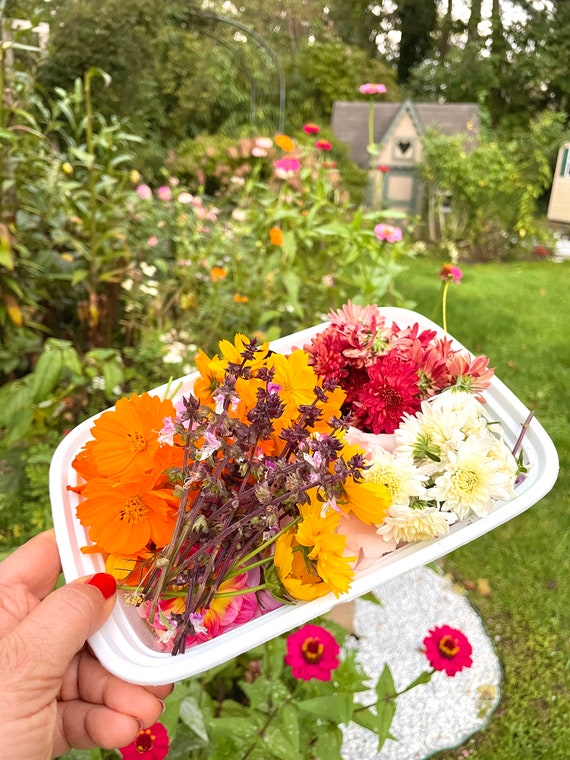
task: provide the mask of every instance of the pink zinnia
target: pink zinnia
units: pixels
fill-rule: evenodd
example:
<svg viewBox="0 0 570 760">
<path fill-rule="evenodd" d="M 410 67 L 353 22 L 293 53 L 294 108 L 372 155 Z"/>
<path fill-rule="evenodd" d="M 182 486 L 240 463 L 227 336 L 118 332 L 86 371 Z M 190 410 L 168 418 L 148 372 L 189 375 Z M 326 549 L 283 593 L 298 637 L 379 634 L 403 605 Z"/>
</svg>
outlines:
<svg viewBox="0 0 570 760">
<path fill-rule="evenodd" d="M 379 224 L 374 227 L 374 233 L 379 241 L 394 242 L 400 242 L 403 236 L 401 228 L 386 224 Z"/>
<path fill-rule="evenodd" d="M 124 747 L 119 749 L 123 760 L 164 760 L 168 754 L 169 744 L 168 732 L 163 724 L 157 722 L 149 728 L 141 729 L 132 743 Z"/>
<path fill-rule="evenodd" d="M 447 262 L 442 268 L 439 275 L 440 279 L 444 281 L 450 280 L 452 279 L 455 283 L 460 283 L 463 276 L 462 270 L 458 267 L 454 266 Z"/>
<path fill-rule="evenodd" d="M 368 95 L 381 94 L 386 93 L 387 89 L 384 84 L 376 83 L 365 83 L 359 87 L 360 93 Z"/>
<path fill-rule="evenodd" d="M 282 177 L 286 177 L 299 171 L 301 167 L 300 161 L 298 159 L 291 157 L 284 157 L 273 162 L 273 165 L 276 171 L 277 176 Z"/>
<path fill-rule="evenodd" d="M 320 140 L 315 142 L 315 147 L 320 150 L 327 151 L 328 151 L 332 150 L 332 146 L 331 142 L 324 140 Z"/>
<path fill-rule="evenodd" d="M 161 201 L 165 202 L 169 202 L 172 197 L 172 192 L 170 187 L 166 185 L 160 186 L 157 190 L 157 196 Z"/>
<path fill-rule="evenodd" d="M 429 630 L 429 635 L 423 641 L 426 656 L 433 668 L 439 671 L 445 671 L 448 676 L 453 676 L 465 668 L 472 667 L 472 648 L 467 638 L 462 632 L 446 625 Z"/>
<path fill-rule="evenodd" d="M 136 191 L 137 195 L 143 200 L 148 200 L 152 199 L 152 190 L 148 185 L 144 184 L 137 185 Z"/>
<path fill-rule="evenodd" d="M 415 414 L 421 406 L 419 391 L 417 368 L 412 362 L 399 360 L 392 352 L 379 357 L 368 370 L 369 381 L 362 387 L 354 401 L 356 421 L 350 420 L 351 424 L 373 433 L 393 433 L 399 425 L 404 413 Z"/>
<path fill-rule="evenodd" d="M 317 124 L 313 123 L 307 123 L 303 125 L 303 130 L 306 134 L 310 135 L 313 134 L 317 134 L 320 132 L 320 128 Z"/>
<path fill-rule="evenodd" d="M 297 679 L 309 680 L 313 678 L 323 681 L 329 681 L 331 677 L 331 672 L 338 667 L 339 662 L 338 657 L 340 647 L 336 640 L 324 627 L 308 624 L 289 636 L 287 640 L 287 653 L 284 660 L 287 665 L 291 666 L 293 675 Z"/>
</svg>

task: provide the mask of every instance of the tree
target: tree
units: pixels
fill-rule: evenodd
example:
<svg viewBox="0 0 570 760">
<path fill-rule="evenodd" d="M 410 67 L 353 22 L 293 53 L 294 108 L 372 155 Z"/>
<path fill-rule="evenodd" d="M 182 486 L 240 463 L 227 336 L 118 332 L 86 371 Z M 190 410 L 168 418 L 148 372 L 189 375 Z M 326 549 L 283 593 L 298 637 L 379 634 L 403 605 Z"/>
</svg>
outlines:
<svg viewBox="0 0 570 760">
<path fill-rule="evenodd" d="M 397 16 L 399 20 L 401 35 L 398 65 L 398 81 L 403 84 L 407 81 L 414 66 L 422 62 L 432 50 L 433 44 L 432 34 L 436 28 L 438 19 L 436 0 L 423 0 L 420 4 L 415 0 L 398 0 Z"/>
</svg>

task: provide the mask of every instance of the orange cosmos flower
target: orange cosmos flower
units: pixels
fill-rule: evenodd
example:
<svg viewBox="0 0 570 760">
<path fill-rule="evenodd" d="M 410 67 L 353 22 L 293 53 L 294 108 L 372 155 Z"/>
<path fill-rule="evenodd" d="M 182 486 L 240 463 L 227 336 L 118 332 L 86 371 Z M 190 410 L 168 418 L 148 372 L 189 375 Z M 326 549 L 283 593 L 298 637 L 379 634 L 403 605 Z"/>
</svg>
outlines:
<svg viewBox="0 0 570 760">
<path fill-rule="evenodd" d="M 288 152 L 292 152 L 296 149 L 292 139 L 286 135 L 282 134 L 278 134 L 275 138 L 275 142 L 283 151 Z"/>
<path fill-rule="evenodd" d="M 248 303 L 248 297 L 239 293 L 235 293 L 233 297 L 234 302 L 237 303 Z"/>
<path fill-rule="evenodd" d="M 144 393 L 140 395 L 133 394 L 128 398 L 119 399 L 114 409 L 103 413 L 95 422 L 91 430 L 93 440 L 86 442 L 84 455 L 76 463 L 85 471 L 85 461 L 95 461 L 98 473 L 104 477 L 136 478 L 153 469 L 160 460 L 161 447 L 158 438 L 158 433 L 163 427 L 165 418 L 177 416 L 172 401 L 166 399 L 162 400 L 157 396 Z M 169 457 L 171 447 L 164 447 L 164 453 Z"/>
<path fill-rule="evenodd" d="M 164 547 L 170 540 L 175 522 L 177 501 L 172 490 L 155 487 L 161 473 L 151 473 L 141 480 L 129 482 L 116 483 L 105 478 L 94 478 L 87 483 L 82 492 L 84 499 L 77 507 L 77 515 L 82 525 L 89 527 L 89 538 L 97 543 L 103 553 L 135 554 L 142 551 L 151 541 L 159 548 Z"/>
<path fill-rule="evenodd" d="M 272 227 L 269 232 L 271 244 L 277 246 L 282 246 L 284 242 L 284 237 L 283 233 L 281 229 L 277 227 Z"/>
<path fill-rule="evenodd" d="M 219 281 L 225 278 L 228 274 L 227 270 L 222 267 L 214 266 L 210 271 L 210 280 L 214 283 Z"/>
<path fill-rule="evenodd" d="M 195 359 L 196 366 L 199 373 L 199 377 L 195 381 L 192 392 L 197 399 L 203 404 L 210 406 L 214 406 L 213 395 L 221 380 L 221 374 L 214 371 L 212 367 L 213 363 L 219 362 L 219 356 L 217 355 L 211 360 L 201 348 L 199 352 Z"/>
</svg>

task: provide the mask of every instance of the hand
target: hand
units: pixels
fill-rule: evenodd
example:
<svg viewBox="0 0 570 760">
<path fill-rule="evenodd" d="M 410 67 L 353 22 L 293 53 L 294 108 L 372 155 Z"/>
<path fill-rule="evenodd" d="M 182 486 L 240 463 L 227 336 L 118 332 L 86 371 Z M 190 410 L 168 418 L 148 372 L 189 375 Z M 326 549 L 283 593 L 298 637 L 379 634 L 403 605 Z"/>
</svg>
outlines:
<svg viewBox="0 0 570 760">
<path fill-rule="evenodd" d="M 61 569 L 53 530 L 37 536 L 14 552 L 0 566 L 0 760 L 48 760 L 64 753 L 72 747 L 79 749 L 98 747 L 110 749 L 125 746 L 132 742 L 139 730 L 155 723 L 163 709 L 162 700 L 172 691 L 170 686 L 145 687 L 129 684 L 108 673 L 91 653 L 85 643 L 87 638 L 100 628 L 110 614 L 115 602 L 115 584 L 111 576 L 99 573 L 91 584 L 89 576 L 52 591 Z"/>
</svg>

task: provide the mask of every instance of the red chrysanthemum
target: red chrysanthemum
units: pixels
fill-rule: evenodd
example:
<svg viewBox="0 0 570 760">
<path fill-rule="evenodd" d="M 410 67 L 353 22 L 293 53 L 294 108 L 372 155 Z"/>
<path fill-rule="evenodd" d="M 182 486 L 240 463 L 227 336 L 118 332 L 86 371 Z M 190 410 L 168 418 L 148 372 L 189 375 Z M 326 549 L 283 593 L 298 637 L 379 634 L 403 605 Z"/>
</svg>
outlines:
<svg viewBox="0 0 570 760">
<path fill-rule="evenodd" d="M 123 760 L 152 760 L 164 760 L 168 754 L 169 744 L 169 739 L 167 729 L 160 723 L 156 723 L 149 728 L 141 729 L 132 743 L 124 747 L 119 749 Z"/>
<path fill-rule="evenodd" d="M 331 677 L 331 672 L 337 668 L 339 663 L 338 657 L 340 646 L 330 632 L 320 626 L 308 624 L 289 636 L 287 640 L 287 653 L 284 660 L 287 665 L 291 666 L 294 678 L 309 680 L 313 678 L 323 681 L 329 681 Z"/>
<path fill-rule="evenodd" d="M 430 630 L 428 635 L 423 641 L 426 656 L 433 668 L 439 671 L 445 671 L 448 676 L 453 676 L 465 668 L 472 667 L 472 648 L 467 638 L 462 632 L 447 625 L 443 625 Z"/>
<path fill-rule="evenodd" d="M 417 366 L 410 362 L 402 362 L 392 352 L 378 358 L 374 365 L 368 369 L 369 380 L 362 388 L 359 393 L 354 425 L 371 433 L 393 433 L 405 413 L 413 414 L 419 410 L 420 406 Z"/>
</svg>

